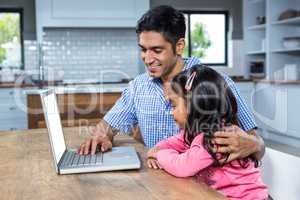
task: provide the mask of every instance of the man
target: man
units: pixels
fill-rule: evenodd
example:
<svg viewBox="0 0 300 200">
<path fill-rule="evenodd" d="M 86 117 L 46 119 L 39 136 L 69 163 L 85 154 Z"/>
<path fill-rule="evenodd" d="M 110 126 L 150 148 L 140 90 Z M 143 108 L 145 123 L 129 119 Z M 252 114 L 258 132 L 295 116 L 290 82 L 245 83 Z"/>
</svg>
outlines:
<svg viewBox="0 0 300 200">
<path fill-rule="evenodd" d="M 160 6 L 151 9 L 142 16 L 138 23 L 136 30 L 138 36 L 141 52 L 141 56 L 147 68 L 147 73 L 137 76 L 134 80 L 129 83 L 129 87 L 123 91 L 121 98 L 117 101 L 113 108 L 106 114 L 104 118 L 92 131 L 92 136 L 82 143 L 78 151 L 79 154 L 95 153 L 97 145 L 101 145 L 101 151 L 108 151 L 112 146 L 113 137 L 119 132 L 128 133 L 135 125 L 139 125 L 146 147 L 151 147 L 161 140 L 177 133 L 178 129 L 171 115 L 171 105 L 165 98 L 164 92 L 172 78 L 177 74 L 183 70 L 200 63 L 198 58 L 194 58 L 183 59 L 182 56 L 185 45 L 185 20 L 183 14 L 171 7 L 167 6 Z M 222 146 L 215 150 L 222 153 L 230 152 L 228 162 L 234 159 L 246 157 L 252 153 L 258 160 L 264 155 L 264 141 L 257 135 L 255 130 L 256 126 L 253 117 L 239 93 L 233 81 L 229 77 L 224 76 L 229 84 L 237 99 L 238 107 L 238 117 L 241 128 L 234 126 L 226 128 L 225 131 L 217 132 L 214 142 Z"/>
</svg>

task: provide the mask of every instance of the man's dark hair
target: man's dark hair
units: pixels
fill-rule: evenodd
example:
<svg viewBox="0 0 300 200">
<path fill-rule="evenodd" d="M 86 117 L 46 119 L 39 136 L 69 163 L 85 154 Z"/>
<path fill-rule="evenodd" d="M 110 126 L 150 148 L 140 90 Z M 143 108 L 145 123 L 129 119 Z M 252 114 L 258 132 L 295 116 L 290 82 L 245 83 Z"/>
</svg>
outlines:
<svg viewBox="0 0 300 200">
<path fill-rule="evenodd" d="M 180 38 L 185 38 L 185 34 L 186 28 L 184 15 L 180 12 L 172 7 L 170 6 L 162 5 L 153 8 L 146 12 L 139 20 L 136 28 L 136 32 L 138 35 L 143 32 L 146 31 L 154 31 L 162 34 L 167 41 L 171 43 L 173 49 L 175 53 L 175 50 L 176 44 Z"/>
</svg>

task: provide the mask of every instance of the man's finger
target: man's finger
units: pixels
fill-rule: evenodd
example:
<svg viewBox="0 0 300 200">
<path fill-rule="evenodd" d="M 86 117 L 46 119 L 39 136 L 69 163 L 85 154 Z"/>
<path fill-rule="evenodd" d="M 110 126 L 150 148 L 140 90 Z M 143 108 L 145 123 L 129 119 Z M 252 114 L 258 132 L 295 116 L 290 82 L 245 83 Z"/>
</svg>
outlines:
<svg viewBox="0 0 300 200">
<path fill-rule="evenodd" d="M 224 127 L 224 131 L 227 132 L 233 132 L 234 133 L 236 129 L 236 128 L 233 124 L 232 126 L 228 126 Z"/>
<path fill-rule="evenodd" d="M 92 139 L 88 139 L 85 143 L 84 150 L 84 155 L 87 155 L 89 153 L 91 142 Z"/>
<path fill-rule="evenodd" d="M 102 142 L 101 149 L 102 152 L 105 152 L 111 149 L 112 147 L 112 143 L 109 141 L 105 141 L 107 142 Z"/>
<path fill-rule="evenodd" d="M 77 150 L 76 153 L 79 154 L 80 154 L 81 146 L 80 144 L 80 146 Z"/>
<path fill-rule="evenodd" d="M 215 144 L 222 145 L 229 145 L 230 143 L 230 139 L 224 138 L 214 138 L 213 140 Z"/>
<path fill-rule="evenodd" d="M 78 150 L 79 150 L 79 154 L 82 155 L 83 153 L 84 148 L 84 144 L 85 143 L 81 144 Z"/>
<path fill-rule="evenodd" d="M 220 147 L 214 147 L 213 150 L 214 153 L 231 153 L 232 151 L 230 147 L 228 146 L 224 146 Z"/>
<path fill-rule="evenodd" d="M 96 151 L 98 143 L 97 139 L 95 138 L 93 138 L 91 144 L 91 154 L 94 155 Z"/>
<path fill-rule="evenodd" d="M 225 138 L 230 137 L 231 134 L 227 133 L 229 132 L 221 131 L 217 131 L 214 133 L 214 137 L 221 137 Z"/>
<path fill-rule="evenodd" d="M 224 127 L 224 130 L 222 131 L 216 131 L 214 134 L 215 137 L 223 137 L 225 138 L 233 136 L 233 135 L 237 133 L 235 133 L 236 131 L 236 126 L 232 125 L 233 126 Z"/>
</svg>

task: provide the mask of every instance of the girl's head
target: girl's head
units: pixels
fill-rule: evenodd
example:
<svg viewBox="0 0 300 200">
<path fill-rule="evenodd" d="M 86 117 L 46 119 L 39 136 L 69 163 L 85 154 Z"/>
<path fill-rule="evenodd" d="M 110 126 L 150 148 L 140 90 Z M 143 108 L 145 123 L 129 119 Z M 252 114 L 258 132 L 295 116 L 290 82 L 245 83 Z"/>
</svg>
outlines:
<svg viewBox="0 0 300 200">
<path fill-rule="evenodd" d="M 212 145 L 211 140 L 215 132 L 221 129 L 225 125 L 236 124 L 237 102 L 231 90 L 222 75 L 210 68 L 202 65 L 194 65 L 191 69 L 182 72 L 173 78 L 171 85 L 171 89 L 168 96 L 173 106 L 173 111 L 172 113 L 175 120 L 180 127 L 185 129 L 185 135 L 184 139 L 187 144 L 190 144 L 197 135 L 203 133 L 204 134 L 204 144 L 208 151 L 212 153 Z"/>
<path fill-rule="evenodd" d="M 222 165 L 224 164 L 219 162 L 219 155 L 213 152 L 212 148 L 214 147 L 212 140 L 215 132 L 223 128 L 223 126 L 234 124 L 238 125 L 236 116 L 237 112 L 237 105 L 235 97 L 233 93 L 222 75 L 210 68 L 202 65 L 195 65 L 190 69 L 182 72 L 173 78 L 171 85 L 171 89 L 168 93 L 168 97 L 173 105 L 173 117 L 181 128 L 185 129 L 184 139 L 187 144 L 191 144 L 194 138 L 199 134 L 204 134 L 203 145 L 212 156 L 214 159 L 216 165 Z M 247 167 L 248 159 L 249 158 L 255 163 L 255 167 L 259 165 L 259 161 L 252 156 L 248 157 L 238 161 L 242 167 Z M 226 161 L 229 155 L 230 154 L 224 154 Z"/>
<path fill-rule="evenodd" d="M 211 68 L 200 65 L 195 65 L 190 69 L 181 73 L 174 77 L 171 83 L 171 91 L 169 95 L 169 99 L 173 105 L 173 114 L 174 118 L 180 127 L 185 129 L 188 134 L 186 138 L 187 143 L 191 143 L 194 137 L 201 132 L 212 135 L 215 131 L 220 129 L 224 125 L 236 123 L 237 104 L 234 96 L 223 76 Z"/>
</svg>

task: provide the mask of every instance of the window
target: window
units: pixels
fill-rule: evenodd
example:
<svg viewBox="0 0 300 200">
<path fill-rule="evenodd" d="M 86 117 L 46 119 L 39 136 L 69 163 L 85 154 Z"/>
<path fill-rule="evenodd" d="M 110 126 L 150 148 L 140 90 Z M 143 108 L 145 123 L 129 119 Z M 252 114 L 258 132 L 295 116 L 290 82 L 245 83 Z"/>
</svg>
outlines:
<svg viewBox="0 0 300 200">
<path fill-rule="evenodd" d="M 228 11 L 183 11 L 186 18 L 187 29 L 186 38 L 186 48 L 183 56 L 195 56 L 201 58 L 201 63 L 213 66 L 227 66 L 228 62 L 227 55 L 227 43 L 228 21 Z"/>
<path fill-rule="evenodd" d="M 0 67 L 19 68 L 23 69 L 23 46 L 22 25 L 22 9 L 4 8 L 0 8 Z"/>
</svg>

